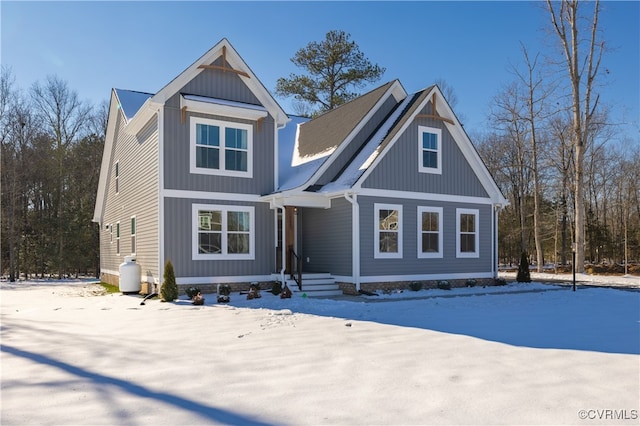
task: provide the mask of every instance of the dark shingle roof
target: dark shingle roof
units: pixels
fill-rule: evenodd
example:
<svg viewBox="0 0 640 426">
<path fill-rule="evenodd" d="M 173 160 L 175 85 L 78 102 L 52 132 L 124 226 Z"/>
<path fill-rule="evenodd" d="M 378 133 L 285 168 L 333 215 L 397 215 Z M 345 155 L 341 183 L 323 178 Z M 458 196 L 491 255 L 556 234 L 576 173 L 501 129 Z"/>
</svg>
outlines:
<svg viewBox="0 0 640 426">
<path fill-rule="evenodd" d="M 381 86 L 310 121 L 301 125 L 298 143 L 298 157 L 303 158 L 313 157 L 322 153 L 330 154 L 339 146 L 375 105 L 392 85 L 394 80 Z"/>
</svg>

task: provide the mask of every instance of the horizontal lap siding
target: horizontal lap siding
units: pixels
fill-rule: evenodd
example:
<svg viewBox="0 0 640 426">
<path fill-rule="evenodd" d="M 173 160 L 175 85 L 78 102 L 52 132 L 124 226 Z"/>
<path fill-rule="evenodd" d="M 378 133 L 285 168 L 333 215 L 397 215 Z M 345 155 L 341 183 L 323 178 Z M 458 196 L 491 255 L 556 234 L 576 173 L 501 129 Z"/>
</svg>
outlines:
<svg viewBox="0 0 640 426">
<path fill-rule="evenodd" d="M 104 219 L 104 224 L 113 224 L 113 243 L 110 242 L 109 231 L 103 226 L 101 232 L 101 268 L 110 271 L 117 271 L 125 256 L 131 255 L 131 216 L 136 216 L 136 261 L 141 267 L 142 276 L 152 280 L 158 280 L 158 208 L 158 136 L 157 121 L 155 117 L 144 127 L 136 137 L 123 133 L 124 121 L 119 117 L 115 134 L 117 139 L 114 144 L 113 162 L 110 166 L 108 190 Z M 116 233 L 115 224 L 120 221 L 120 254 L 116 255 Z M 119 161 L 119 194 L 115 193 L 115 161 Z"/>
<path fill-rule="evenodd" d="M 302 214 L 299 218 L 299 226 L 302 230 L 302 242 L 303 272 L 330 273 L 334 275 L 341 275 L 350 276 L 352 272 L 352 231 L 351 227 L 352 219 L 352 213 L 351 204 L 344 199 L 332 199 L 331 210 L 306 208 L 302 209 Z"/>
<path fill-rule="evenodd" d="M 420 118 L 415 120 L 399 138 L 363 183 L 363 187 L 370 188 L 456 195 L 487 197 L 488 195 L 443 122 L 439 120 Z M 442 129 L 442 174 L 419 173 L 418 168 L 419 154 L 418 125 Z"/>
<path fill-rule="evenodd" d="M 387 198 L 362 197 L 358 197 L 360 208 L 361 276 L 436 274 L 454 274 L 492 272 L 491 239 L 491 205 L 473 204 Z M 374 203 L 399 204 L 403 206 L 402 224 L 403 230 L 403 257 L 399 259 L 374 259 L 374 212 Z M 438 207 L 443 207 L 443 258 L 431 259 L 417 258 L 418 242 L 417 206 Z M 456 258 L 456 212 L 457 208 L 479 209 L 479 258 Z"/>
<path fill-rule="evenodd" d="M 165 224 L 165 259 L 170 260 L 174 266 L 176 277 L 211 277 L 259 275 L 270 274 L 275 269 L 274 214 L 267 203 L 261 203 L 233 202 L 217 200 L 201 200 L 170 198 L 165 198 L 164 210 Z M 194 226 L 192 222 L 192 204 L 211 204 L 222 205 L 255 206 L 255 260 L 193 260 L 193 246 Z"/>
</svg>

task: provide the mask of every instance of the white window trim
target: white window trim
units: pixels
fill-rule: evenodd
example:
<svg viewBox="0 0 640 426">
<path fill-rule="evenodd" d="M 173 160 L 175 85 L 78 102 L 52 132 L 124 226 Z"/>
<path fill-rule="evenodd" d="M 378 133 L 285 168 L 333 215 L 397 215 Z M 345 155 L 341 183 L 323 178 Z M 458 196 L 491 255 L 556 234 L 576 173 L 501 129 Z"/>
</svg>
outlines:
<svg viewBox="0 0 640 426">
<path fill-rule="evenodd" d="M 441 129 L 424 126 L 418 126 L 418 160 L 419 172 L 423 173 L 438 174 L 442 174 L 442 131 Z M 425 167 L 423 163 L 423 133 L 432 133 L 437 135 L 438 144 L 437 155 L 438 168 Z"/>
<path fill-rule="evenodd" d="M 116 195 L 119 194 L 120 190 L 119 185 L 119 178 L 120 172 L 119 161 L 116 161 L 114 165 L 114 173 L 115 177 L 114 182 L 115 180 L 115 193 Z"/>
<path fill-rule="evenodd" d="M 443 207 L 417 206 L 417 258 L 443 258 Z M 422 241 L 422 212 L 431 212 L 438 213 L 438 252 L 434 253 L 428 252 L 423 252 Z"/>
<path fill-rule="evenodd" d="M 252 178 L 253 166 L 253 125 L 242 123 L 222 121 L 198 117 L 190 117 L 190 172 L 193 174 L 203 174 L 235 177 Z M 213 169 L 197 167 L 196 158 L 196 145 L 197 135 L 196 128 L 197 124 L 216 126 L 220 127 L 219 165 L 220 169 Z M 247 131 L 247 172 L 242 171 L 225 170 L 225 133 L 224 128 L 229 128 L 242 129 Z"/>
<path fill-rule="evenodd" d="M 137 251 L 137 232 L 138 226 L 137 219 L 135 215 L 132 215 L 130 219 L 130 225 L 133 220 L 135 224 L 135 232 L 134 229 L 131 229 L 131 238 L 132 240 L 135 236 L 135 244 L 132 244 L 132 248 L 131 255 L 135 255 Z"/>
<path fill-rule="evenodd" d="M 210 204 L 192 204 L 192 260 L 255 260 L 255 235 L 256 231 L 255 224 L 255 208 L 251 206 L 217 205 Z M 202 254 L 198 252 L 199 238 L 198 240 L 199 210 L 217 210 L 222 211 L 222 234 L 221 247 L 224 251 L 219 254 Z M 249 245 L 249 254 L 226 254 L 227 240 L 227 211 L 249 212 L 250 218 Z"/>
<path fill-rule="evenodd" d="M 403 216 L 402 205 L 374 203 L 374 258 L 379 259 L 401 259 L 403 256 Z M 396 210 L 398 211 L 398 253 L 384 253 L 379 251 L 380 238 L 379 219 L 379 212 L 381 209 Z"/>
<path fill-rule="evenodd" d="M 116 222 L 116 254 L 119 255 L 120 255 L 121 248 L 120 245 L 121 238 L 120 237 L 121 233 L 120 222 Z"/>
<path fill-rule="evenodd" d="M 479 209 L 471 209 L 457 208 L 456 211 L 456 257 L 461 258 L 479 258 Z M 475 250 L 473 253 L 467 252 L 461 252 L 460 241 L 461 232 L 460 227 L 460 218 L 462 214 L 470 214 L 475 216 Z"/>
</svg>

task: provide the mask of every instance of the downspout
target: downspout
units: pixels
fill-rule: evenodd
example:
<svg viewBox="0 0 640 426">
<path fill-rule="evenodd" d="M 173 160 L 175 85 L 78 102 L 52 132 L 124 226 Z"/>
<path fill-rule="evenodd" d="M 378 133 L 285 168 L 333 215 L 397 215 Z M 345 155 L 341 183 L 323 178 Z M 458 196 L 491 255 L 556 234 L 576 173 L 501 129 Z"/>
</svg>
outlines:
<svg viewBox="0 0 640 426">
<path fill-rule="evenodd" d="M 351 196 L 345 192 L 344 197 L 348 202 L 352 204 L 352 274 L 357 293 L 360 291 L 360 241 L 359 206 L 357 199 L 357 194 L 352 194 Z"/>
<path fill-rule="evenodd" d="M 494 279 L 498 278 L 498 221 L 499 211 L 501 207 L 499 204 L 494 204 L 493 207 L 492 230 L 492 274 Z"/>
</svg>

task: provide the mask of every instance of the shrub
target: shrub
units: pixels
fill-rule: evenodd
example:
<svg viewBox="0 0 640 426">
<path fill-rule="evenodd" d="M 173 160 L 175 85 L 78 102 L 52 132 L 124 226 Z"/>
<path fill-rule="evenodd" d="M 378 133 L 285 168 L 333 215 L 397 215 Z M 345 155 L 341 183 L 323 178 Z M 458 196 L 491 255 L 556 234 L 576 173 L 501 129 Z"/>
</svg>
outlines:
<svg viewBox="0 0 640 426">
<path fill-rule="evenodd" d="M 220 303 L 228 303 L 230 300 L 230 296 L 231 290 L 230 286 L 226 284 L 221 284 L 223 285 L 218 285 L 217 290 L 218 295 L 217 296 L 217 302 Z"/>
<path fill-rule="evenodd" d="M 184 290 L 189 299 L 193 299 L 197 294 L 201 292 L 200 289 L 194 287 L 190 287 Z"/>
<path fill-rule="evenodd" d="M 273 284 L 272 288 L 270 292 L 274 295 L 276 296 L 280 294 L 282 291 L 282 286 L 281 282 L 277 281 L 274 281 Z"/>
<path fill-rule="evenodd" d="M 497 286 L 503 286 L 508 284 L 504 278 L 495 278 L 494 283 Z"/>
<path fill-rule="evenodd" d="M 451 286 L 449 282 L 447 281 L 439 281 L 437 285 L 437 288 L 445 290 L 451 290 Z"/>
<path fill-rule="evenodd" d="M 474 279 L 468 279 L 466 282 L 466 286 L 469 287 L 475 287 L 477 285 L 477 281 Z"/>
<path fill-rule="evenodd" d="M 166 261 L 163 278 L 164 276 L 163 284 L 161 290 L 161 297 L 163 301 L 173 301 L 178 298 L 178 289 L 175 277 L 174 269 L 172 264 L 170 260 Z"/>
<path fill-rule="evenodd" d="M 528 257 L 526 252 L 522 252 L 521 257 L 520 264 L 518 270 L 517 276 L 516 278 L 517 282 L 531 282 Z"/>
<path fill-rule="evenodd" d="M 410 289 L 413 291 L 418 291 L 422 289 L 423 287 L 423 283 L 419 281 L 414 281 L 410 283 Z"/>
</svg>

